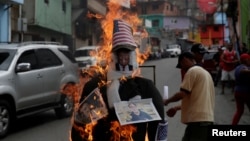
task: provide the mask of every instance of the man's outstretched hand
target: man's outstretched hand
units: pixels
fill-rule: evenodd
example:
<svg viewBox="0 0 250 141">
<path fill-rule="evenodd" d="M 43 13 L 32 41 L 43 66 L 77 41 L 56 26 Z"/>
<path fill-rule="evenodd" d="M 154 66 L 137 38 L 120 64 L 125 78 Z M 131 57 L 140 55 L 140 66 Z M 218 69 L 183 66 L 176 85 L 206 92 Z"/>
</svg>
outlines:
<svg viewBox="0 0 250 141">
<path fill-rule="evenodd" d="M 168 115 L 166 116 L 172 117 L 176 114 L 177 110 L 175 107 L 171 107 L 173 108 L 168 109 L 166 113 Z"/>
</svg>

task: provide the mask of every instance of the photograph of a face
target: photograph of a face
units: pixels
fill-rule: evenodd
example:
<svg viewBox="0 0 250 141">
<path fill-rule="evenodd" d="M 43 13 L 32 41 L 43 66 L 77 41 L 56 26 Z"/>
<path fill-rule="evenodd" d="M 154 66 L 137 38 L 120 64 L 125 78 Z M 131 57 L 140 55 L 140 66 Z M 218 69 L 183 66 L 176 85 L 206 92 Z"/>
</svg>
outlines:
<svg viewBox="0 0 250 141">
<path fill-rule="evenodd" d="M 132 124 L 136 123 L 147 122 L 156 120 L 160 120 L 161 118 L 158 113 L 153 103 L 151 98 L 149 99 L 144 99 L 129 101 L 123 101 L 115 103 L 114 105 L 116 113 L 116 114 L 121 125 Z"/>
</svg>

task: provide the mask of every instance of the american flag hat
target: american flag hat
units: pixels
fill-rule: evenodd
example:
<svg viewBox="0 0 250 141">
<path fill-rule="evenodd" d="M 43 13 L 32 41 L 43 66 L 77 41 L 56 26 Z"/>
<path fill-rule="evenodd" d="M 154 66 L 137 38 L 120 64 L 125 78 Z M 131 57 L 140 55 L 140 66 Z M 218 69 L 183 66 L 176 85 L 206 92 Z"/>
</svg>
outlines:
<svg viewBox="0 0 250 141">
<path fill-rule="evenodd" d="M 130 25 L 124 21 L 120 20 L 114 20 L 113 37 L 112 43 L 113 47 L 112 51 L 116 51 L 118 49 L 122 48 L 126 48 L 130 50 L 134 50 L 137 46 L 137 45 L 133 37 L 132 33 L 132 29 Z"/>
</svg>

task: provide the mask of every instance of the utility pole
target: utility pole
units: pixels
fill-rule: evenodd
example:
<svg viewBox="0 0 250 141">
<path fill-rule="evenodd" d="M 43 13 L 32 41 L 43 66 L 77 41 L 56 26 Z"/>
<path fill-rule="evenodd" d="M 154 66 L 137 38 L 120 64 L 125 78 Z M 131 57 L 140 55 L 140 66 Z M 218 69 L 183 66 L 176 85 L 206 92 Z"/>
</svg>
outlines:
<svg viewBox="0 0 250 141">
<path fill-rule="evenodd" d="M 223 45 L 224 45 L 225 39 L 224 35 L 225 36 L 224 32 L 225 34 L 225 30 L 224 19 L 224 11 L 223 6 L 224 8 L 224 4 L 223 0 L 221 0 L 221 4 L 220 2 L 221 7 L 221 11 L 222 17 L 221 16 L 222 20 L 223 30 L 223 35 L 222 36 L 223 40 L 221 41 L 223 41 Z"/>
<path fill-rule="evenodd" d="M 232 17 L 233 27 L 236 39 L 236 43 L 238 52 L 238 55 L 241 54 L 240 46 L 238 33 L 237 32 L 236 24 L 238 20 L 238 9 L 237 11 L 238 7 L 238 1 L 237 0 L 233 0 L 231 1 L 233 6 L 234 6 L 233 9 L 233 13 Z"/>
<path fill-rule="evenodd" d="M 236 42 L 236 46 L 235 50 L 236 48 L 238 55 L 238 58 L 240 53 L 241 53 L 240 48 L 239 39 L 237 31 L 236 24 L 238 20 L 238 2 L 240 1 L 236 0 L 228 0 L 228 7 L 226 13 L 227 13 L 227 17 L 231 18 L 232 19 L 232 23 L 233 29 L 235 40 L 232 40 Z"/>
<path fill-rule="evenodd" d="M 23 25 L 22 12 L 22 5 L 19 5 L 19 18 L 20 22 L 19 20 L 20 27 L 19 40 L 21 42 L 23 42 Z"/>
</svg>

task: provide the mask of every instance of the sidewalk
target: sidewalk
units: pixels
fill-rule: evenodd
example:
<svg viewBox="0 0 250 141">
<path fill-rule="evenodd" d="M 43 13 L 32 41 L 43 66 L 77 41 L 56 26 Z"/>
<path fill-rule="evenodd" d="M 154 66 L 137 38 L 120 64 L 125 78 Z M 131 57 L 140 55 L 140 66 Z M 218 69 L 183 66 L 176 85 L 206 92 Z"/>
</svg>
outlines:
<svg viewBox="0 0 250 141">
<path fill-rule="evenodd" d="M 227 87 L 225 87 L 225 94 L 220 94 L 221 90 L 221 87 L 220 82 L 215 89 L 215 124 L 226 125 L 231 125 L 232 120 L 234 113 L 236 109 L 235 101 L 232 101 L 233 98 L 234 100 L 234 96 L 231 90 Z M 168 119 L 169 124 L 168 127 L 168 141 L 179 141 L 181 140 L 183 135 L 184 135 L 184 131 L 186 127 L 186 125 L 182 124 L 180 118 L 180 110 L 175 116 L 171 118 L 167 117 Z M 250 125 L 250 113 L 247 107 L 245 105 L 245 110 L 239 122 L 239 125 Z"/>
</svg>

